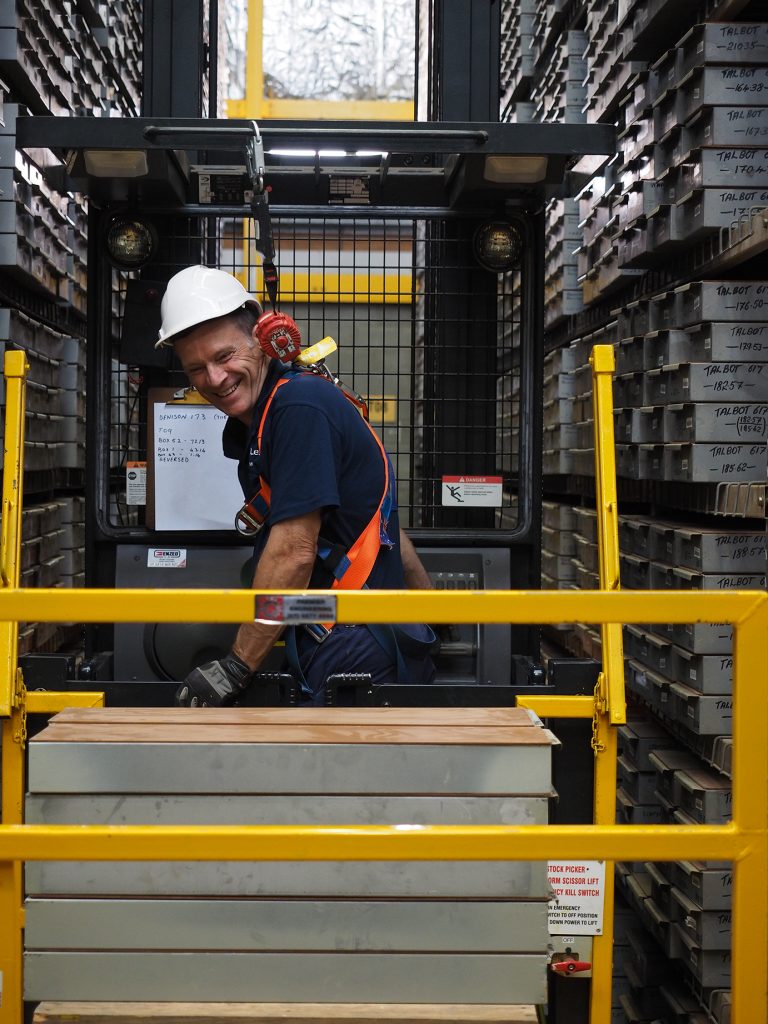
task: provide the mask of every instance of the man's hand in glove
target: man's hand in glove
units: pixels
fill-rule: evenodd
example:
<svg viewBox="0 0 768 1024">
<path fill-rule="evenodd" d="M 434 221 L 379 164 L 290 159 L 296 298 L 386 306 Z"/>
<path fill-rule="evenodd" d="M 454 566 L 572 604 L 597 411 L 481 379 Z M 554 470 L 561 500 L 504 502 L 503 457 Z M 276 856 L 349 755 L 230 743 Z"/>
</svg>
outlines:
<svg viewBox="0 0 768 1024">
<path fill-rule="evenodd" d="M 231 705 L 248 686 L 252 671 L 238 656 L 231 652 L 222 658 L 202 665 L 196 668 L 188 675 L 175 694 L 175 705 L 187 707 L 217 707 Z"/>
</svg>

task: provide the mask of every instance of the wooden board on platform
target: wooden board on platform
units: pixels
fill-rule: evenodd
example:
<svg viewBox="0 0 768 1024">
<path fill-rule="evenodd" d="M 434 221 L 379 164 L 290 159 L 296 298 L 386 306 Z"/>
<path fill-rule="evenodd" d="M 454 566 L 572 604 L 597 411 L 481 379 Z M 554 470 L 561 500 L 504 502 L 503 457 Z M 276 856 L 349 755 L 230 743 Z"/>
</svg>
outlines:
<svg viewBox="0 0 768 1024">
<path fill-rule="evenodd" d="M 268 725 L 201 723 L 120 723 L 113 726 L 106 722 L 96 728 L 75 723 L 58 723 L 54 721 L 32 740 L 37 744 L 45 743 L 196 744 L 253 744 L 436 745 L 455 747 L 470 745 L 496 746 L 551 745 L 551 735 L 546 730 L 517 727 L 506 728 L 478 727 L 381 725 L 283 724 Z"/>
<path fill-rule="evenodd" d="M 32 741 L 35 745 L 43 743 L 153 743 L 342 744 L 490 745 L 553 745 L 554 738 L 529 711 L 521 708 L 466 709 L 394 708 L 230 708 L 204 709 L 174 708 L 154 709 L 93 708 L 89 709 L 67 709 L 56 715 Z"/>
<path fill-rule="evenodd" d="M 204 723 L 265 725 L 286 724 L 360 725 L 449 726 L 453 728 L 462 728 L 479 726 L 500 728 L 533 726 L 536 722 L 525 708 L 385 708 L 343 707 L 311 708 L 307 707 L 231 708 L 68 708 L 58 713 L 52 721 L 59 723 L 76 723 L 86 725 L 164 723 L 184 725 Z"/>
<path fill-rule="evenodd" d="M 33 1024 L 147 1024 L 151 1021 L 161 1021 L 165 1024 L 278 1024 L 330 1024 L 335 1021 L 342 1021 L 346 1024 L 374 1024 L 385 1020 L 393 1024 L 420 1022 L 427 1024 L 537 1024 L 536 1007 L 529 1005 L 418 1004 L 338 1003 L 333 1004 L 303 1003 L 210 1003 L 70 1002 L 49 1002 L 40 1003 L 34 1013 Z"/>
</svg>

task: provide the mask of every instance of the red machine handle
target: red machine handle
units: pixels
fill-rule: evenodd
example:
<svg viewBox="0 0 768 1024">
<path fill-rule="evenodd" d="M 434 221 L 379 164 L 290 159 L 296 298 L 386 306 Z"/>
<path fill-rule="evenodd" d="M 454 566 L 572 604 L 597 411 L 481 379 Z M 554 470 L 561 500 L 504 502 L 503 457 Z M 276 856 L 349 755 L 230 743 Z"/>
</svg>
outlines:
<svg viewBox="0 0 768 1024">
<path fill-rule="evenodd" d="M 571 959 L 567 959 L 551 963 L 551 969 L 557 973 L 566 974 L 588 971 L 592 966 L 590 962 L 580 961 Z"/>
</svg>

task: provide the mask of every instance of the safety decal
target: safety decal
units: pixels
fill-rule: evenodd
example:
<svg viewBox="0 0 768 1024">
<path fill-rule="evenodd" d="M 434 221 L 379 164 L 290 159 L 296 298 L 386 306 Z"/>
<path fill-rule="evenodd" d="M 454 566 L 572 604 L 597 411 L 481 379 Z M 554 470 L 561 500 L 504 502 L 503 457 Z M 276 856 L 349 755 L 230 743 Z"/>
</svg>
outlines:
<svg viewBox="0 0 768 1024">
<path fill-rule="evenodd" d="M 478 476 L 464 475 L 462 476 L 442 476 L 442 499 L 441 504 L 445 506 L 464 507 L 474 506 L 497 507 L 502 506 L 502 476 Z"/>
<path fill-rule="evenodd" d="M 583 861 L 578 863 L 548 862 L 548 881 L 554 896 L 548 907 L 549 934 L 585 934 L 600 935 L 603 929 L 603 911 L 605 891 L 605 861 Z"/>
<path fill-rule="evenodd" d="M 337 599 L 332 596 L 308 595 L 261 595 L 256 595 L 255 606 L 255 621 L 270 624 L 332 623 L 336 621 L 337 607 Z"/>
<path fill-rule="evenodd" d="M 147 463 L 144 461 L 130 461 L 126 463 L 126 504 L 131 505 L 146 505 L 146 495 Z"/>
<path fill-rule="evenodd" d="M 152 568 L 186 568 L 187 564 L 187 553 L 186 549 L 173 548 L 164 548 L 157 547 L 148 549 L 147 567 Z"/>
</svg>

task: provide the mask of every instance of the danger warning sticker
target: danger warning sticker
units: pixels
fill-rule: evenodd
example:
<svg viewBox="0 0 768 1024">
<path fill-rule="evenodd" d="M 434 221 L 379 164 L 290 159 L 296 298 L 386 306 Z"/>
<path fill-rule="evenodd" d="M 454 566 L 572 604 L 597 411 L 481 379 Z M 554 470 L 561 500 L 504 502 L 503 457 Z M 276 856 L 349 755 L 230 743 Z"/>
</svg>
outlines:
<svg viewBox="0 0 768 1024">
<path fill-rule="evenodd" d="M 442 506 L 475 506 L 498 507 L 502 506 L 502 476 L 479 476 L 464 475 L 460 476 L 442 476 Z"/>
<path fill-rule="evenodd" d="M 146 493 L 147 465 L 145 461 L 130 461 L 126 463 L 126 504 L 131 505 L 146 505 Z"/>
</svg>

